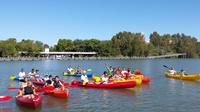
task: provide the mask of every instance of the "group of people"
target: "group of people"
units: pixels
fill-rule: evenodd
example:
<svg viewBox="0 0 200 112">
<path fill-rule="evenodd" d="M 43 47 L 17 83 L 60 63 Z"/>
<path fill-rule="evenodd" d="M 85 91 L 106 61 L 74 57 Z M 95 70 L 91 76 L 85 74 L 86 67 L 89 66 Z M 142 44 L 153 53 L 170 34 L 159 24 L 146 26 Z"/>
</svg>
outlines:
<svg viewBox="0 0 200 112">
<path fill-rule="evenodd" d="M 181 68 L 180 72 L 178 72 L 172 67 L 171 66 L 168 70 L 168 73 L 171 75 L 186 75 L 186 71 L 182 69 Z"/>
<path fill-rule="evenodd" d="M 40 75 L 39 74 L 39 70 L 37 69 L 35 70 L 34 68 L 32 69 L 31 70 L 27 75 L 22 67 L 18 75 L 19 79 L 19 80 L 23 80 L 24 78 L 25 77 L 26 77 L 32 80 L 37 80 L 37 81 L 41 79 Z"/>
<path fill-rule="evenodd" d="M 67 67 L 67 73 L 70 74 L 82 74 L 84 71 L 79 65 L 76 69 L 76 70 L 73 69 L 71 65 Z M 89 69 L 86 71 L 91 71 L 91 69 Z"/>
<path fill-rule="evenodd" d="M 19 77 L 23 80 L 20 80 L 20 86 L 17 97 L 22 96 L 26 97 L 31 98 L 33 99 L 36 94 L 37 94 L 35 90 L 36 90 L 36 87 L 34 86 L 32 81 L 35 81 L 37 78 L 37 81 L 44 82 L 44 87 L 49 86 L 55 87 L 53 88 L 55 89 L 59 89 L 64 90 L 64 86 L 62 82 L 59 78 L 59 76 L 52 77 L 54 76 L 50 75 L 45 75 L 45 77 L 43 78 L 39 76 L 38 71 L 40 70 L 36 70 L 36 72 L 33 68 L 31 71 L 28 75 L 26 75 L 23 68 L 22 68 L 19 74 Z"/>
<path fill-rule="evenodd" d="M 139 72 L 133 73 L 135 72 L 130 70 L 132 69 L 130 68 L 127 69 L 123 68 L 114 68 L 111 66 L 105 68 L 108 69 L 102 73 L 104 74 L 101 75 L 101 83 L 105 83 L 104 84 L 111 82 L 109 81 L 118 80 L 127 79 L 131 78 L 135 75 L 138 75 L 138 74 L 139 73 L 139 75 L 144 75 L 143 74 Z M 84 84 L 89 82 L 88 77 L 87 79 L 86 71 L 83 71 L 82 73 L 81 80 L 83 83 Z"/>
</svg>

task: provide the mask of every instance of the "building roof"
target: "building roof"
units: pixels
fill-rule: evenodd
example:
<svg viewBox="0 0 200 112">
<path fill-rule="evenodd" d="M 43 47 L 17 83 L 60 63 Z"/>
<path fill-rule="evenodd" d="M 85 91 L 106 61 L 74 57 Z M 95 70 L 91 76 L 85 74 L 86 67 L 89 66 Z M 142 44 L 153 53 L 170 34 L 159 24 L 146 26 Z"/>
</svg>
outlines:
<svg viewBox="0 0 200 112">
<path fill-rule="evenodd" d="M 40 52 L 40 54 L 50 54 L 54 55 L 52 54 L 57 55 L 68 55 L 73 54 L 71 55 L 78 54 L 80 55 L 81 54 L 92 54 L 90 55 L 94 54 L 93 55 L 98 53 L 94 52 Z"/>
</svg>

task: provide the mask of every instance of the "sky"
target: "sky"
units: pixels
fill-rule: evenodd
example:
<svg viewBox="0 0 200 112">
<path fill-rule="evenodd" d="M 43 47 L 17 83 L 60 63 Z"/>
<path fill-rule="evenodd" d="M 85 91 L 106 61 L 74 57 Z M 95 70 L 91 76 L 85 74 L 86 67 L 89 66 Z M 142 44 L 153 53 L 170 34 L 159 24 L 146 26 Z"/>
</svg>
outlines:
<svg viewBox="0 0 200 112">
<path fill-rule="evenodd" d="M 147 41 L 151 32 L 156 31 L 160 34 L 165 34 L 184 33 L 188 35 L 194 36 L 200 40 L 200 0 L 0 0 L 0 40 L 11 38 L 16 38 L 19 42 L 22 39 L 27 39 L 38 40 L 50 45 L 56 44 L 59 38 L 73 39 L 89 39 L 93 38 L 103 40 L 108 40 L 112 38 L 115 34 L 121 31 L 140 32 L 144 33 Z"/>
</svg>

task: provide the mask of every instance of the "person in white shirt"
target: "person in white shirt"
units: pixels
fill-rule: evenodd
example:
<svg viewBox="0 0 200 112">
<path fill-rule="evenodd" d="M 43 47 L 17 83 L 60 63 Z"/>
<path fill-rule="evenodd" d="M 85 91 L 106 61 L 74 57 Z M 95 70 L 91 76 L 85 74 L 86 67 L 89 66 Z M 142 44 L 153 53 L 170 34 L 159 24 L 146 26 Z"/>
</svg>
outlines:
<svg viewBox="0 0 200 112">
<path fill-rule="evenodd" d="M 127 73 L 127 71 L 124 67 L 121 72 L 124 76 L 125 73 Z"/>
<path fill-rule="evenodd" d="M 82 84 L 87 83 L 89 82 L 88 78 L 86 74 L 86 70 L 85 72 L 84 70 L 81 76 L 81 81 L 84 83 Z"/>
<path fill-rule="evenodd" d="M 175 69 L 174 68 L 170 68 L 169 70 L 169 74 L 173 75 L 177 73 Z"/>
<path fill-rule="evenodd" d="M 108 82 L 108 78 L 109 80 L 107 72 L 105 70 L 104 73 L 102 75 L 101 80 L 102 78 L 102 83 L 107 84 Z"/>
<path fill-rule="evenodd" d="M 70 65 L 67 69 L 67 72 L 70 73 L 74 71 L 74 70 Z"/>
<path fill-rule="evenodd" d="M 35 69 L 32 69 L 31 72 L 30 71 L 28 75 L 32 78 L 30 79 L 35 80 L 35 76 L 36 74 Z"/>
<path fill-rule="evenodd" d="M 26 75 L 23 68 L 22 67 L 18 75 L 20 77 L 18 78 L 24 79 L 24 78 Z"/>
</svg>

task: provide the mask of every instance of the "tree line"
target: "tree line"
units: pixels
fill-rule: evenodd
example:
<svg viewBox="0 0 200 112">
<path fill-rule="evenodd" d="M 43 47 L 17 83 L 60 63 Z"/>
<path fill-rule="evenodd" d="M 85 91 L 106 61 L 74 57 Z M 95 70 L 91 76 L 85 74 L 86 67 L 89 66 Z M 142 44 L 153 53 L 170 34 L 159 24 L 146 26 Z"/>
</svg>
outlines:
<svg viewBox="0 0 200 112">
<path fill-rule="evenodd" d="M 195 57 L 199 57 L 200 55 L 200 42 L 198 42 L 197 38 L 187 35 L 178 33 L 176 34 L 165 34 L 161 35 L 156 32 L 151 33 L 149 37 L 149 42 L 146 42 L 145 39 L 144 35 L 142 33 L 124 32 L 120 32 L 113 36 L 111 40 L 102 40 L 94 39 L 84 40 L 78 39 L 74 40 L 68 39 L 59 39 L 56 45 L 50 47 L 50 51 L 65 52 L 97 52 L 97 56 L 126 56 L 130 57 L 135 56 L 154 56 L 170 54 L 177 53 L 186 53 L 188 58 L 189 57 L 191 58 Z M 22 40 L 19 42 L 14 38 L 9 38 L 11 39 L 4 40 L 0 40 L 0 57 L 10 57 L 21 56 L 24 52 L 24 55 L 31 56 L 38 56 L 39 52 L 43 51 L 46 44 L 45 44 L 40 41 L 36 41 L 27 39 L 28 40 Z"/>
</svg>

